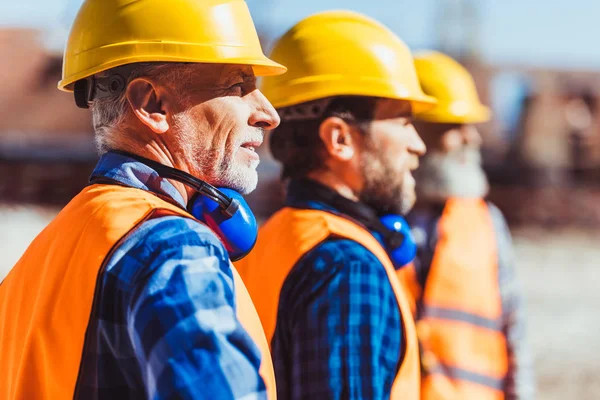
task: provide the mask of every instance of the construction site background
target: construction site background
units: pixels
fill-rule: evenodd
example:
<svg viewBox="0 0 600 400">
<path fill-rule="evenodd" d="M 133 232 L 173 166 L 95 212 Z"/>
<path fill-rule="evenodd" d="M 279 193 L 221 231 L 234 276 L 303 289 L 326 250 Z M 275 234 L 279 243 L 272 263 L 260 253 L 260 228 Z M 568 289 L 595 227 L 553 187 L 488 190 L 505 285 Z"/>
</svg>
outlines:
<svg viewBox="0 0 600 400">
<path fill-rule="evenodd" d="M 513 230 L 518 258 L 518 271 L 527 300 L 530 341 L 534 348 L 539 399 L 600 399 L 600 380 L 595 377 L 600 368 L 600 318 L 595 306 L 600 302 L 599 276 L 595 268 L 600 257 L 600 121 L 600 70 L 562 69 L 535 64 L 491 63 L 480 56 L 480 45 L 476 42 L 477 13 L 472 11 L 474 1 L 445 1 L 449 16 L 439 28 L 440 38 L 436 47 L 460 59 L 474 75 L 482 99 L 493 107 L 497 118 L 482 126 L 485 166 L 492 185 L 490 198 L 505 214 Z M 89 112 L 75 108 L 72 97 L 55 89 L 60 76 L 62 59 L 59 52 L 44 45 L 43 35 L 35 28 L 0 28 L 0 252 L 0 279 L 5 276 L 32 239 L 85 184 L 96 160 Z M 278 181 L 279 169 L 264 146 L 260 149 L 259 186 L 248 201 L 262 221 L 281 205 L 282 191 Z M 264 17 L 258 26 L 267 47 L 273 37 Z M 460 24 L 463 36 L 444 34 Z M 264 1 L 259 7 L 267 8 L 274 1 Z M 258 5 L 249 1 L 253 13 Z"/>
</svg>

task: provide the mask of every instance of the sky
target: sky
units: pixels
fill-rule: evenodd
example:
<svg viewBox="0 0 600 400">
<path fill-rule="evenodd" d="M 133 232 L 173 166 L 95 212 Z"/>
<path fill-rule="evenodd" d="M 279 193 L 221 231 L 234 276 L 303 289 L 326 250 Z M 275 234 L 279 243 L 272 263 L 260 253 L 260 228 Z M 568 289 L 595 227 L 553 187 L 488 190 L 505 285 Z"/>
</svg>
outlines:
<svg viewBox="0 0 600 400">
<path fill-rule="evenodd" d="M 600 69 L 600 49 L 596 45 L 596 38 L 600 38 L 600 24 L 597 19 L 600 14 L 600 0 L 471 0 L 478 4 L 480 15 L 480 25 L 477 37 L 484 60 L 494 63 L 512 63 L 528 65 L 568 68 Z M 438 33 L 441 4 L 453 0 L 246 0 L 258 27 L 273 37 L 279 36 L 298 20 L 317 11 L 346 8 L 362 12 L 381 21 L 392 29 L 413 49 L 436 47 L 438 43 Z M 64 43 L 67 33 L 81 0 L 24 0 L 14 1 L 2 0 L 0 6 L 0 26 L 21 26 L 36 27 L 45 30 L 44 38 L 49 47 L 59 51 Z"/>
</svg>

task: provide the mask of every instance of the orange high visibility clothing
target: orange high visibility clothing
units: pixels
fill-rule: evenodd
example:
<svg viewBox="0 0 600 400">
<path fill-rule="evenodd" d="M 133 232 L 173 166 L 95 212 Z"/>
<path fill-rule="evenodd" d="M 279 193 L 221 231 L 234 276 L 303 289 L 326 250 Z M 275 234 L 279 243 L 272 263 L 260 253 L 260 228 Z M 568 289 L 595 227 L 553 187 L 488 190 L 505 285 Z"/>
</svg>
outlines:
<svg viewBox="0 0 600 400">
<path fill-rule="evenodd" d="M 97 278 L 114 250 L 127 235 L 146 220 L 163 215 L 179 215 L 186 218 L 193 218 L 190 214 L 146 191 L 114 185 L 91 185 L 75 197 L 33 242 L 0 286 L 0 399 L 60 399 L 73 398 L 78 377 L 85 336 L 93 304 Z M 233 268 L 236 292 L 238 319 L 262 351 L 261 374 L 265 381 L 271 399 L 275 398 L 274 374 L 267 342 L 254 306 L 237 272 Z"/>
<path fill-rule="evenodd" d="M 391 399 L 410 399 L 415 400 L 419 398 L 420 377 L 418 347 L 412 314 L 392 264 L 384 249 L 368 230 L 348 219 L 324 211 L 303 209 L 285 208 L 274 215 L 260 230 L 257 244 L 250 255 L 236 264 L 245 283 L 253 299 L 267 337 L 270 343 L 275 329 L 279 295 L 282 286 L 291 269 L 302 256 L 330 236 L 335 236 L 356 241 L 373 253 L 384 266 L 397 299 L 402 320 L 404 344 L 406 349 L 391 391 Z"/>
<path fill-rule="evenodd" d="M 414 268 L 408 267 L 398 271 L 400 279 L 414 296 L 413 301 L 417 308 L 417 328 L 420 344 L 423 369 L 422 398 L 429 400 L 453 399 L 470 400 L 499 400 L 504 398 L 503 386 L 508 370 L 507 342 L 502 330 L 502 303 L 498 279 L 498 258 L 495 232 L 491 216 L 485 201 L 477 199 L 451 199 L 447 203 L 438 225 L 438 239 L 428 275 L 422 293 L 416 279 Z"/>
</svg>

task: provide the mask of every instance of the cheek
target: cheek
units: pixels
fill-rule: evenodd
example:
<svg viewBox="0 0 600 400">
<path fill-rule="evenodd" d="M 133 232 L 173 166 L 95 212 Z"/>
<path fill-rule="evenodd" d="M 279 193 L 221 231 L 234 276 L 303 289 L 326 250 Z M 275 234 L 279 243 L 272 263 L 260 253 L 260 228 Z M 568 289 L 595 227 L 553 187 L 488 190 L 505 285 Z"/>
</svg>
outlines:
<svg viewBox="0 0 600 400">
<path fill-rule="evenodd" d="M 201 141 L 212 147 L 213 150 L 217 149 L 221 150 L 225 147 L 231 146 L 239 137 L 242 127 L 248 123 L 244 121 L 244 108 L 243 104 L 239 104 L 241 99 L 233 97 L 221 97 L 207 101 L 198 107 L 199 109 L 196 114 L 196 118 L 199 134 L 204 137 Z"/>
<path fill-rule="evenodd" d="M 231 97 L 226 99 L 227 100 L 222 110 L 223 114 L 223 120 L 221 124 L 222 131 L 228 146 L 233 146 L 237 147 L 246 138 L 245 133 L 249 128 L 248 124 L 249 114 L 248 108 L 242 98 Z"/>
<path fill-rule="evenodd" d="M 463 146 L 463 140 L 461 134 L 457 130 L 453 130 L 448 132 L 444 133 L 441 139 L 442 150 L 446 152 L 451 152 L 457 150 Z"/>
<path fill-rule="evenodd" d="M 379 146 L 379 149 L 385 154 L 385 158 L 397 169 L 401 169 L 405 168 L 410 157 L 408 150 L 408 142 L 410 139 L 410 130 L 406 129 L 404 127 L 388 131 L 385 135 L 381 135 Z"/>
</svg>

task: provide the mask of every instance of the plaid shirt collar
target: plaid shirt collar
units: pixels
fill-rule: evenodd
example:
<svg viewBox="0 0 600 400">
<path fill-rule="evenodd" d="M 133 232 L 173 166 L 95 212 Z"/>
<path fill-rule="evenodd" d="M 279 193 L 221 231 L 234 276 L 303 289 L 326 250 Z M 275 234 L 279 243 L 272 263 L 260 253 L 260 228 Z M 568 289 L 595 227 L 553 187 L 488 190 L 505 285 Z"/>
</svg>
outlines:
<svg viewBox="0 0 600 400">
<path fill-rule="evenodd" d="M 90 182 L 108 180 L 120 184 L 152 192 L 163 197 L 167 197 L 182 207 L 186 209 L 186 204 L 181 194 L 167 179 L 160 177 L 156 171 L 137 160 L 131 158 L 124 155 L 111 152 L 106 152 L 99 160 L 90 178 Z"/>
</svg>

